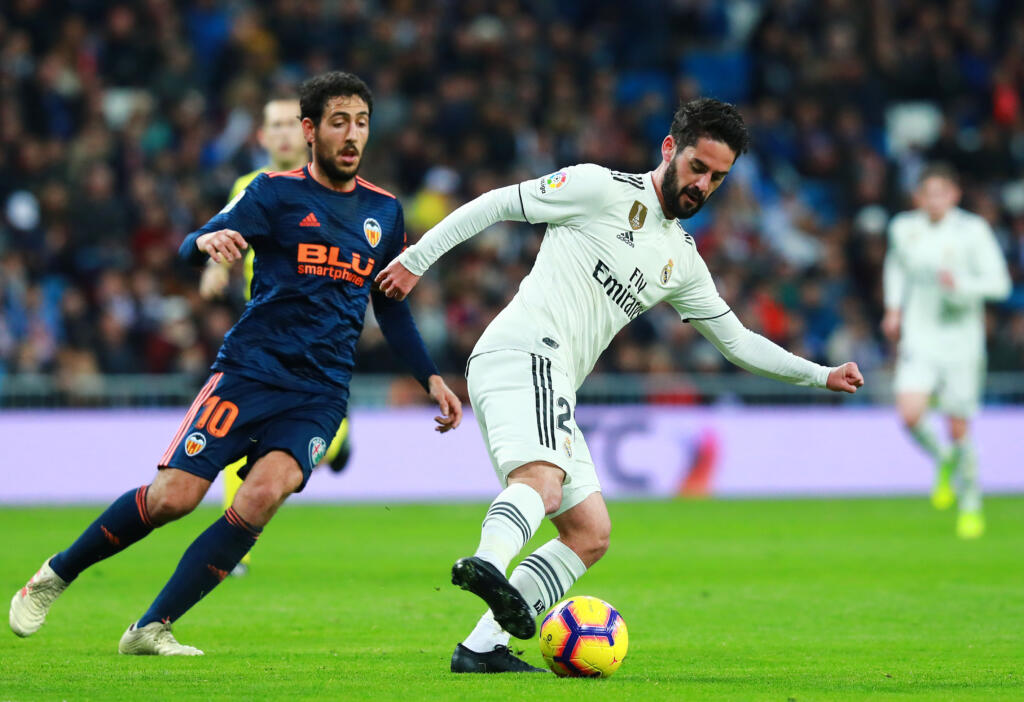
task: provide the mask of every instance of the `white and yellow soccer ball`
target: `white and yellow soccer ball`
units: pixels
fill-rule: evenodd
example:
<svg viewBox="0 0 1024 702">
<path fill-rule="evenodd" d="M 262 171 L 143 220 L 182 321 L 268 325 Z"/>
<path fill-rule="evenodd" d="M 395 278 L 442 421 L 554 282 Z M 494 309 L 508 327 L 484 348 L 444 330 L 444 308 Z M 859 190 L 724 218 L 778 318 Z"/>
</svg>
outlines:
<svg viewBox="0 0 1024 702">
<path fill-rule="evenodd" d="M 559 603 L 548 613 L 541 624 L 539 641 L 542 655 L 553 672 L 562 677 L 609 677 L 618 669 L 626 655 L 628 644 L 628 633 L 626 625 L 618 611 L 608 603 L 598 598 L 589 596 L 577 596 Z"/>
</svg>

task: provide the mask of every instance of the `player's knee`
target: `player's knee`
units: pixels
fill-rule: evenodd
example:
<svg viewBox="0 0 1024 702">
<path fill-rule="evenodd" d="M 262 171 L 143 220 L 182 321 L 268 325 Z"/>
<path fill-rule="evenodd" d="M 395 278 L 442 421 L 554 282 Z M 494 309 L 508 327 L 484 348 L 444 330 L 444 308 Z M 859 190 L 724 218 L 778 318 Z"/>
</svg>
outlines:
<svg viewBox="0 0 1024 702">
<path fill-rule="evenodd" d="M 510 473 L 509 484 L 518 482 L 523 483 L 534 489 L 541 496 L 546 514 L 550 514 L 558 510 L 561 505 L 562 497 L 562 484 L 565 474 L 563 470 L 551 464 L 543 463 L 535 463 L 523 466 Z"/>
<path fill-rule="evenodd" d="M 588 537 L 584 545 L 585 556 L 582 560 L 590 567 L 606 554 L 610 544 L 610 523 L 598 525 Z"/>
<path fill-rule="evenodd" d="M 292 492 L 278 484 L 267 482 L 243 483 L 235 499 L 236 504 L 241 503 L 243 514 L 255 516 L 272 510 Z"/>
<path fill-rule="evenodd" d="M 160 470 L 146 492 L 147 512 L 154 526 L 160 526 L 190 513 L 200 502 L 210 486 L 210 481 L 179 469 L 165 468 Z"/>
<path fill-rule="evenodd" d="M 592 531 L 580 531 L 575 533 L 563 535 L 562 540 L 576 553 L 587 568 L 591 567 L 606 554 L 610 544 L 610 527 L 603 529 L 599 528 Z"/>
<path fill-rule="evenodd" d="M 541 495 L 545 510 L 545 514 L 552 514 L 560 508 L 562 499 L 562 493 L 561 484 L 544 485 L 541 492 Z"/>
<path fill-rule="evenodd" d="M 151 492 L 147 495 L 147 503 L 149 516 L 154 525 L 159 526 L 180 518 L 190 513 L 197 505 L 202 496 L 197 497 L 185 491 L 160 490 L 155 493 Z"/>
<path fill-rule="evenodd" d="M 909 430 L 913 430 L 921 420 L 923 415 L 923 412 L 915 410 L 905 410 L 900 413 L 905 426 Z"/>
</svg>

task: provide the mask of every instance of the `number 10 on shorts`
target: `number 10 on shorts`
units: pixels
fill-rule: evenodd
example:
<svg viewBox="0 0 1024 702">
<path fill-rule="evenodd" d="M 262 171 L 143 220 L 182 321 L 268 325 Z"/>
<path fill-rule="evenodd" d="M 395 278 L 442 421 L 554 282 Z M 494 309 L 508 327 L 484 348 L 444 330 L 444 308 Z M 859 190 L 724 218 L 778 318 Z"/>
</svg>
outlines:
<svg viewBox="0 0 1024 702">
<path fill-rule="evenodd" d="M 213 437 L 220 438 L 226 436 L 239 413 L 238 405 L 230 401 L 224 400 L 215 395 L 208 398 L 202 405 L 203 410 L 195 425 L 195 429 L 204 430 Z"/>
</svg>

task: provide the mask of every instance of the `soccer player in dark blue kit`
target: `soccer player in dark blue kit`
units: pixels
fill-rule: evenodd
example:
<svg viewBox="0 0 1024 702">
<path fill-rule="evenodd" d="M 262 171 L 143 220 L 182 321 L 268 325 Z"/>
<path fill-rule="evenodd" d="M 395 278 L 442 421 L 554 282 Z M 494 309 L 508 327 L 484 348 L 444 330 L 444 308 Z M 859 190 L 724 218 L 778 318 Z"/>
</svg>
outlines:
<svg viewBox="0 0 1024 702">
<path fill-rule="evenodd" d="M 202 650 L 176 642 L 170 625 L 218 584 L 248 551 L 287 496 L 303 489 L 346 411 L 355 348 L 369 300 L 388 344 L 408 365 L 440 409 L 436 429 L 444 434 L 461 423 L 461 404 L 435 370 L 406 305 L 372 290 L 373 276 L 405 248 L 403 211 L 393 195 L 357 176 L 368 135 L 373 95 L 355 75 L 333 71 L 307 80 L 300 88 L 301 125 L 314 157 L 302 170 L 261 175 L 202 228 L 185 238 L 180 255 L 192 263 L 238 261 L 250 245 L 256 250 L 253 297 L 239 320 L 225 337 L 209 379 L 193 403 L 163 456 L 154 482 L 123 494 L 69 547 L 49 559 L 11 601 L 10 626 L 18 636 L 29 636 L 40 628 L 53 601 L 85 568 L 130 546 L 160 526 L 193 511 L 222 467 L 246 455 L 250 469 L 230 508 L 188 547 L 171 578 L 146 612 L 122 636 L 118 650 L 124 654 L 201 655 Z"/>
</svg>

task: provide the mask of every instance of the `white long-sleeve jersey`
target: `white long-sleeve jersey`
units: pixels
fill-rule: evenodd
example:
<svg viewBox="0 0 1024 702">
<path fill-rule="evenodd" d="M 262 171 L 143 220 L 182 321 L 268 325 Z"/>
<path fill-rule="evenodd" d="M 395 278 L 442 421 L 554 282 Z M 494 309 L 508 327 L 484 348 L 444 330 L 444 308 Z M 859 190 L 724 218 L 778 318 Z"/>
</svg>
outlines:
<svg viewBox="0 0 1024 702">
<path fill-rule="evenodd" d="M 924 211 L 918 210 L 902 213 L 893 218 L 889 230 L 889 246 L 884 265 L 884 296 L 886 309 L 902 309 L 900 352 L 905 357 L 941 362 L 978 359 L 985 353 L 984 301 L 1005 299 L 1011 291 L 1011 282 L 1004 257 L 988 224 L 982 217 L 954 207 L 939 222 L 932 222 Z M 948 270 L 954 282 L 951 291 L 940 284 L 940 274 Z"/>
<path fill-rule="evenodd" d="M 570 377 L 578 389 L 616 333 L 630 321 L 663 300 L 670 304 L 731 361 L 755 373 L 797 384 L 824 387 L 830 369 L 800 358 L 744 327 L 721 298 L 693 240 L 677 221 L 665 218 L 650 174 L 618 173 L 593 164 L 581 164 L 532 181 L 490 191 L 453 212 L 398 258 L 411 273 L 420 275 L 449 249 L 497 221 L 508 220 L 548 224 L 535 264 L 511 302 L 490 324 L 474 348 L 474 355 L 494 350 L 515 349 L 547 356 Z"/>
</svg>

